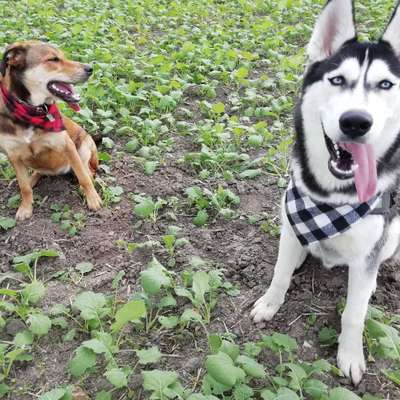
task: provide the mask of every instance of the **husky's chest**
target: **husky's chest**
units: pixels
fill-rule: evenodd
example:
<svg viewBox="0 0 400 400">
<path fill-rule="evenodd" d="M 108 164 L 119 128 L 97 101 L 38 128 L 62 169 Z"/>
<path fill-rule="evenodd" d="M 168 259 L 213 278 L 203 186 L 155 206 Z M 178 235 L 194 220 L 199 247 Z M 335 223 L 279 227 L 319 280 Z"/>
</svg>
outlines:
<svg viewBox="0 0 400 400">
<path fill-rule="evenodd" d="M 340 235 L 317 242 L 311 243 L 308 247 L 309 252 L 314 256 L 320 258 L 324 266 L 328 268 L 339 265 L 347 265 L 359 261 L 363 261 L 372 254 L 375 248 L 384 234 L 385 218 L 381 215 L 369 215 L 355 224 L 348 230 Z"/>
</svg>

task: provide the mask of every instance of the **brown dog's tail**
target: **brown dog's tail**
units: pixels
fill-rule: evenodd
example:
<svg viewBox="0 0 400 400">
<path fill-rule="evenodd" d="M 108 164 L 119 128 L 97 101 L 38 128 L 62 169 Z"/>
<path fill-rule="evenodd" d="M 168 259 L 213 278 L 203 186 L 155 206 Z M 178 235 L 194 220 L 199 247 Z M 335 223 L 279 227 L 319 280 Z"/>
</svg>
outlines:
<svg viewBox="0 0 400 400">
<path fill-rule="evenodd" d="M 101 144 L 103 137 L 101 134 L 97 133 L 96 134 L 92 134 L 91 136 L 96 145 L 97 145 Z"/>
</svg>

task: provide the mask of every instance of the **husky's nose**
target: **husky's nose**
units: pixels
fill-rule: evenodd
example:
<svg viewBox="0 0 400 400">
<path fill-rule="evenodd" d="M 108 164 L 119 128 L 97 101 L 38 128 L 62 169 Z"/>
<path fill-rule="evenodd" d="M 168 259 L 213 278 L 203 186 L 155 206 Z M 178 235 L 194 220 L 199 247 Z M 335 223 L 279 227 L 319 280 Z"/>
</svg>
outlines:
<svg viewBox="0 0 400 400">
<path fill-rule="evenodd" d="M 366 134 L 370 129 L 373 123 L 372 116 L 368 113 L 363 111 L 357 110 L 351 110 L 346 112 L 340 117 L 339 122 L 340 127 L 343 133 L 347 136 L 351 138 L 357 138 Z"/>
</svg>

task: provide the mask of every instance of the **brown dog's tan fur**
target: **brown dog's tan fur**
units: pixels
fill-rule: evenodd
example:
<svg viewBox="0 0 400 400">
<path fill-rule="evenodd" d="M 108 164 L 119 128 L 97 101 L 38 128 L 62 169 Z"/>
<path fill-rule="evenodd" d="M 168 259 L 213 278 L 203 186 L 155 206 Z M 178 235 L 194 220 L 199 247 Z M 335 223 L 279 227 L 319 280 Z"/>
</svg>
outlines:
<svg viewBox="0 0 400 400">
<path fill-rule="evenodd" d="M 89 209 L 96 210 L 101 207 L 101 200 L 94 187 L 92 179 L 98 167 L 97 149 L 93 139 L 80 126 L 70 119 L 63 115 L 63 120 L 66 130 L 61 132 L 46 132 L 38 128 L 29 127 L 14 121 L 0 98 L 0 149 L 6 153 L 15 170 L 21 194 L 21 204 L 15 216 L 19 221 L 31 217 L 33 204 L 33 188 L 42 175 L 58 175 L 73 170 L 85 194 Z M 72 83 L 82 82 L 87 79 L 83 72 L 83 64 L 66 59 L 62 52 L 50 45 L 39 42 L 28 41 L 15 43 L 6 49 L 8 57 L 4 76 L 1 82 L 10 92 L 15 94 L 19 97 L 27 96 L 24 100 L 34 105 L 58 100 L 53 95 L 45 90 L 45 83 L 53 79 L 63 77 L 65 81 Z M 32 176 L 28 171 L 33 170 Z M 51 60 L 58 58 L 57 62 Z"/>
</svg>

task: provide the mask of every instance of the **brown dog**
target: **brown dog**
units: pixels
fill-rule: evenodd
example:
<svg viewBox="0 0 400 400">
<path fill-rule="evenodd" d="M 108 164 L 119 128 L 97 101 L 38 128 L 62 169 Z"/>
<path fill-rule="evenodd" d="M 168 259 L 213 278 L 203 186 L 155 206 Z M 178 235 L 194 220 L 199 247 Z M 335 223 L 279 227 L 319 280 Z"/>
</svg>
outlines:
<svg viewBox="0 0 400 400">
<path fill-rule="evenodd" d="M 42 175 L 56 175 L 66 173 L 72 168 L 86 196 L 88 207 L 94 211 L 101 207 L 101 200 L 93 185 L 92 178 L 98 167 L 97 149 L 93 139 L 79 125 L 59 113 L 55 101 L 64 100 L 75 110 L 79 110 L 79 95 L 74 91 L 73 84 L 85 82 L 93 72 L 90 66 L 66 59 L 62 52 L 49 44 L 35 41 L 16 42 L 8 47 L 0 64 L 0 149 L 6 153 L 15 170 L 21 193 L 21 204 L 16 215 L 17 220 L 23 220 L 31 217 L 33 198 L 32 189 Z M 29 170 L 33 171 L 31 176 Z"/>
</svg>

